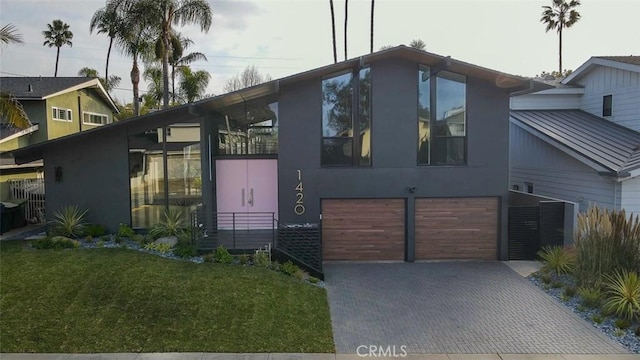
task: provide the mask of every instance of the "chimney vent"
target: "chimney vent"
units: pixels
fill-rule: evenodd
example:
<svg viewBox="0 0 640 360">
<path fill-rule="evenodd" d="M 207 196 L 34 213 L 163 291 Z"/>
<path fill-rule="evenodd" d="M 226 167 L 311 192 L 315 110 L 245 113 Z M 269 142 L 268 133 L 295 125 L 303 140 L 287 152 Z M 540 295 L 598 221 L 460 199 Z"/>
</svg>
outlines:
<svg viewBox="0 0 640 360">
<path fill-rule="evenodd" d="M 33 92 L 33 89 L 32 84 L 29 84 L 28 87 L 28 92 Z"/>
</svg>

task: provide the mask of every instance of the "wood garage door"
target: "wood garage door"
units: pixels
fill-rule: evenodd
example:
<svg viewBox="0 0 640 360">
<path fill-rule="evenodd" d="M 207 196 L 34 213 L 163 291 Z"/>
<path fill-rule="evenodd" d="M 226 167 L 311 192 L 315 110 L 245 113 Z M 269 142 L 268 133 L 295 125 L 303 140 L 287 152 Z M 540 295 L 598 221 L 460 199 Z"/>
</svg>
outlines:
<svg viewBox="0 0 640 360">
<path fill-rule="evenodd" d="M 415 199 L 415 206 L 416 260 L 443 259 L 497 259 L 498 209 L 498 198 L 445 198 Z"/>
<path fill-rule="evenodd" d="M 328 261 L 351 260 L 357 261 L 370 260 L 404 260 L 405 238 L 405 199 L 324 199 L 322 203 L 322 226 L 323 260 Z"/>
</svg>

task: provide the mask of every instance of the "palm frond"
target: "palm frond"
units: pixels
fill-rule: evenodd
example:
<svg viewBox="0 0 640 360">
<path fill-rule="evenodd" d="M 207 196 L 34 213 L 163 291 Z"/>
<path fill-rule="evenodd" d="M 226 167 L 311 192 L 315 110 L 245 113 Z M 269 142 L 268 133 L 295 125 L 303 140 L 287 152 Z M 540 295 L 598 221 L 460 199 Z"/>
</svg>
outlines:
<svg viewBox="0 0 640 360">
<path fill-rule="evenodd" d="M 10 43 L 23 44 L 22 34 L 17 33 L 17 28 L 11 24 L 7 24 L 0 29 L 0 43 L 8 44 Z"/>
<path fill-rule="evenodd" d="M 0 117 L 4 118 L 4 122 L 12 126 L 17 128 L 24 129 L 32 126 L 30 121 L 20 102 L 8 93 L 0 93 Z"/>
</svg>

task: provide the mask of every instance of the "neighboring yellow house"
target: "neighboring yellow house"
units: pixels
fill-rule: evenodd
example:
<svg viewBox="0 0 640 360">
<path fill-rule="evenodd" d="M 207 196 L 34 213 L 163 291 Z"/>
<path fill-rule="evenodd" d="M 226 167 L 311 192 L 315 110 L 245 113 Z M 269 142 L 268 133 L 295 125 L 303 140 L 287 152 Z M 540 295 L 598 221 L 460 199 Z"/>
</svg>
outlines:
<svg viewBox="0 0 640 360">
<path fill-rule="evenodd" d="M 113 122 L 118 111 L 114 102 L 97 78 L 77 77 L 0 77 L 0 92 L 10 94 L 20 102 L 33 125 L 25 129 L 18 129 L 10 126 L 0 117 L 0 202 L 12 199 L 9 179 L 34 179 L 43 177 L 43 166 L 42 161 L 16 166 L 10 151 L 48 140 L 95 128 Z"/>
</svg>

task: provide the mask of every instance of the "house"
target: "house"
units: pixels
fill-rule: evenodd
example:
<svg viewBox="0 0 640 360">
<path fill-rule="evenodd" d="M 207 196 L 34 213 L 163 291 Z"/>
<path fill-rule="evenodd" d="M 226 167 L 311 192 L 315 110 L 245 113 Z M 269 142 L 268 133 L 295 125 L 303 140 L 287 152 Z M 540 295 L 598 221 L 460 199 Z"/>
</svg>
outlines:
<svg viewBox="0 0 640 360">
<path fill-rule="evenodd" d="M 46 176 L 47 213 L 71 204 L 90 209 L 89 221 L 101 223 L 114 231 L 121 222 L 140 228 L 153 227 L 162 211 L 170 207 L 205 216 L 191 219 L 194 231 L 204 226 L 207 238 L 221 237 L 224 231 L 232 231 L 234 242 L 240 234 L 272 232 L 275 222 L 280 229 L 315 229 L 323 242 L 299 251 L 316 254 L 324 261 L 355 260 L 507 259 L 507 203 L 509 183 L 509 100 L 511 93 L 544 89 L 544 84 L 434 54 L 399 46 L 193 103 L 175 107 L 21 149 L 13 153 L 18 164 L 43 159 L 46 172 L 56 176 Z M 76 150 L 87 143 L 95 145 Z"/>
<path fill-rule="evenodd" d="M 553 88 L 511 98 L 510 186 L 514 189 L 578 203 L 581 212 L 593 205 L 640 214 L 640 56 L 607 56 L 591 58 Z"/>
<path fill-rule="evenodd" d="M 18 129 L 0 121 L 0 185 L 3 189 L 0 193 L 0 200 L 7 200 L 11 198 L 9 186 L 7 182 L 11 179 L 30 179 L 42 176 L 43 166 L 42 161 L 36 161 L 28 164 L 16 165 L 13 159 L 9 154 L 10 151 L 74 133 L 112 123 L 114 119 L 114 114 L 118 114 L 118 109 L 111 98 L 97 78 L 75 77 L 0 77 L 0 91 L 9 94 L 20 102 L 31 122 L 31 126 L 25 129 Z"/>
</svg>

